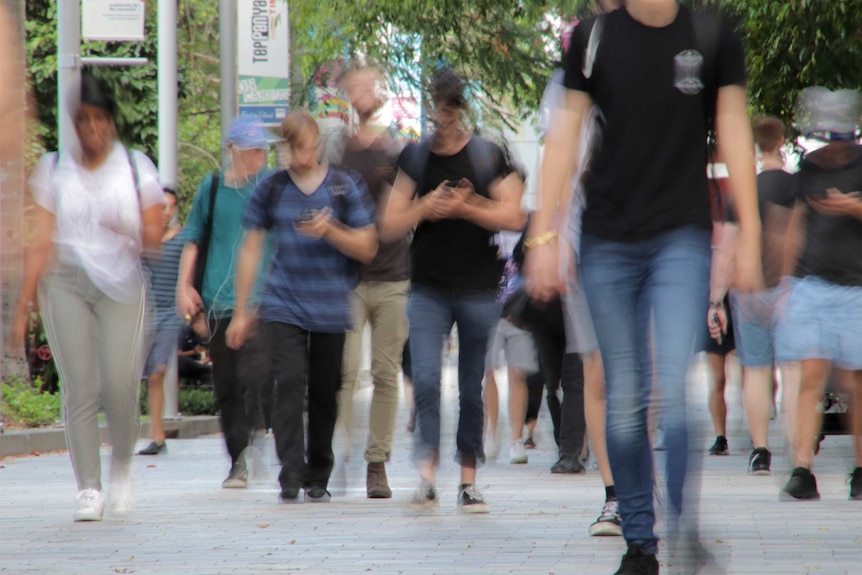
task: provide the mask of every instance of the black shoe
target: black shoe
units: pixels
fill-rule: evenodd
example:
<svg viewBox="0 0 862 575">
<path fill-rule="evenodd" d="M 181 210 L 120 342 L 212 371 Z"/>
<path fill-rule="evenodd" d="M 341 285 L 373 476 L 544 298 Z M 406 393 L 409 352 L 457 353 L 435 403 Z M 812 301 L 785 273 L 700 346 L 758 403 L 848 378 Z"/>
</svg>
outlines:
<svg viewBox="0 0 862 575">
<path fill-rule="evenodd" d="M 849 477 L 850 489 L 850 500 L 862 500 L 862 467 L 856 467 Z"/>
<path fill-rule="evenodd" d="M 809 469 L 802 467 L 796 467 L 793 471 L 791 476 L 784 488 L 780 494 L 780 499 L 785 501 L 798 500 L 820 500 L 820 495 L 817 489 L 815 476 L 811 473 Z"/>
<path fill-rule="evenodd" d="M 727 440 L 725 436 L 720 435 L 716 437 L 714 444 L 710 448 L 708 453 L 712 456 L 722 456 L 729 455 L 729 449 Z"/>
<path fill-rule="evenodd" d="M 614 575 L 659 575 L 659 565 L 655 554 L 647 551 L 642 547 L 638 545 L 629 545 L 626 553 L 623 557 L 619 568 Z"/>
<path fill-rule="evenodd" d="M 457 502 L 457 509 L 463 513 L 488 513 L 490 508 L 483 496 L 475 486 L 474 484 L 460 484 Z"/>
<path fill-rule="evenodd" d="M 551 473 L 560 474 L 576 474 L 584 472 L 584 467 L 577 456 L 571 456 L 567 455 L 561 457 L 550 469 Z"/>
<path fill-rule="evenodd" d="M 138 451 L 138 455 L 156 455 L 160 453 L 167 453 L 167 447 L 166 442 L 159 444 L 154 441 L 152 441 L 148 446 Z"/>
<path fill-rule="evenodd" d="M 282 503 L 299 503 L 299 487 L 282 487 L 279 497 L 279 501 Z"/>
<path fill-rule="evenodd" d="M 749 461 L 749 473 L 753 475 L 770 475 L 771 471 L 771 454 L 769 450 L 763 447 L 753 449 Z"/>
<path fill-rule="evenodd" d="M 305 490 L 305 498 L 306 502 L 313 502 L 318 503 L 329 502 L 331 499 L 331 495 L 321 484 L 312 484 Z"/>
</svg>

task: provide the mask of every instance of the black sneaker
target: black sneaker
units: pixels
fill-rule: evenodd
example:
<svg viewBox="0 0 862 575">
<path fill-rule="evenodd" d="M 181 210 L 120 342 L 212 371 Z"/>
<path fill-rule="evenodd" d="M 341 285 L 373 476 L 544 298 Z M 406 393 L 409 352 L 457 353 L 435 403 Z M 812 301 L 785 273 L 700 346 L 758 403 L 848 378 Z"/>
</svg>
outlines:
<svg viewBox="0 0 862 575">
<path fill-rule="evenodd" d="M 659 575 L 659 565 L 655 554 L 649 552 L 639 545 L 629 545 L 626 553 L 623 557 L 619 568 L 614 575 Z"/>
<path fill-rule="evenodd" d="M 282 487 L 280 492 L 279 499 L 280 503 L 286 503 L 290 504 L 295 503 L 299 503 L 299 491 L 300 491 L 298 487 Z"/>
<path fill-rule="evenodd" d="M 329 502 L 331 499 L 331 495 L 321 484 L 313 484 L 305 489 L 305 502 L 322 503 Z"/>
<path fill-rule="evenodd" d="M 148 446 L 138 451 L 138 455 L 157 455 L 161 453 L 167 453 L 167 447 L 166 442 L 159 444 L 154 441 L 152 441 Z"/>
<path fill-rule="evenodd" d="M 584 472 L 584 467 L 577 456 L 564 455 L 551 467 L 550 472 L 556 474 L 576 474 Z"/>
<path fill-rule="evenodd" d="M 796 467 L 793 471 L 791 476 L 784 488 L 780 493 L 780 499 L 784 501 L 801 500 L 819 500 L 820 498 L 815 477 L 808 468 L 800 467 Z"/>
<path fill-rule="evenodd" d="M 714 444 L 710 448 L 708 453 L 712 456 L 724 456 L 729 455 L 729 449 L 727 440 L 725 436 L 720 435 L 716 437 Z"/>
<path fill-rule="evenodd" d="M 771 475 L 771 452 L 766 448 L 760 447 L 754 449 L 749 460 L 749 473 L 753 475 Z"/>
<path fill-rule="evenodd" d="M 474 484 L 461 484 L 459 490 L 457 505 L 459 510 L 464 513 L 488 513 L 490 509 L 489 505 L 485 502 L 484 498 Z"/>
<path fill-rule="evenodd" d="M 856 467 L 853 472 L 849 475 L 850 491 L 850 500 L 862 500 L 862 467 Z"/>
</svg>

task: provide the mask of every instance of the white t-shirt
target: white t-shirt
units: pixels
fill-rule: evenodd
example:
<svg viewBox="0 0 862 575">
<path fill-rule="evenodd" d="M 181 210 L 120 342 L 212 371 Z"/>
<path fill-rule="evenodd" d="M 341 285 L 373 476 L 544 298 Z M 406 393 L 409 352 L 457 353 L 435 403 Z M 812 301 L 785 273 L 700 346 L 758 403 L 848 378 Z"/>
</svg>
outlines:
<svg viewBox="0 0 862 575">
<path fill-rule="evenodd" d="M 140 259 L 142 249 L 141 230 L 141 211 L 164 202 L 164 196 L 156 168 L 146 155 L 137 151 L 127 151 L 121 144 L 115 144 L 106 161 L 95 170 L 90 171 L 82 167 L 72 152 L 44 154 L 39 160 L 30 179 L 30 189 L 35 202 L 55 215 L 55 224 L 53 237 L 58 259 L 61 263 L 83 269 L 96 287 L 116 301 L 131 301 L 140 291 L 143 280 Z M 136 186 L 130 161 L 134 162 L 137 170 L 139 191 Z"/>
</svg>

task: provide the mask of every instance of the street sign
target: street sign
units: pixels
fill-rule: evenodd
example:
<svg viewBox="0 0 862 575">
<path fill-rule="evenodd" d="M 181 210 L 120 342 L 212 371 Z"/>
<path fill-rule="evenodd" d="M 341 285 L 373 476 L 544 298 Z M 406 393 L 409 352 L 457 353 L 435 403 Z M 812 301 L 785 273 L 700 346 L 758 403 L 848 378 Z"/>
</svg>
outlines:
<svg viewBox="0 0 862 575">
<path fill-rule="evenodd" d="M 239 115 L 256 118 L 265 124 L 278 125 L 286 116 L 289 109 L 289 33 L 287 0 L 237 0 L 238 94 Z"/>
<path fill-rule="evenodd" d="M 144 27 L 145 19 L 145 0 L 81 0 L 81 23 L 82 37 L 86 40 L 121 41 L 143 41 L 145 37 Z"/>
</svg>

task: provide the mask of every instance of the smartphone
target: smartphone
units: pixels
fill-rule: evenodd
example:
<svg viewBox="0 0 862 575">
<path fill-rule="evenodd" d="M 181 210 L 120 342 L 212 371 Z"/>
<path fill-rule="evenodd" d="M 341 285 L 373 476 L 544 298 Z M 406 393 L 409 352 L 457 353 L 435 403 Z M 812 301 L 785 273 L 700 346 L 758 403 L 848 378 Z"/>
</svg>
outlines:
<svg viewBox="0 0 862 575">
<path fill-rule="evenodd" d="M 718 326 L 720 328 L 721 324 L 719 316 L 717 313 L 713 313 L 712 317 L 712 321 L 714 325 Z M 721 331 L 719 328 L 719 334 L 717 338 L 717 343 L 722 346 L 722 336 Z"/>
<path fill-rule="evenodd" d="M 296 219 L 296 223 L 299 224 L 307 223 L 313 220 L 315 216 L 312 210 L 304 210 Z"/>
<path fill-rule="evenodd" d="M 452 180 L 448 180 L 444 182 L 445 186 L 451 188 L 457 188 L 460 181 Z"/>
</svg>

